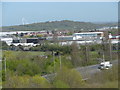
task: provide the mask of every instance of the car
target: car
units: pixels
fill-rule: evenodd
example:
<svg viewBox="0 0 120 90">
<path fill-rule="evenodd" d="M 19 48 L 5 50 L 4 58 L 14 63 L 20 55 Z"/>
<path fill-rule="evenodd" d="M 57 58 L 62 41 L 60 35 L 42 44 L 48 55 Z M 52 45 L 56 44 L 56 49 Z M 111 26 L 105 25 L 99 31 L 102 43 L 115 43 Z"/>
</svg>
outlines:
<svg viewBox="0 0 120 90">
<path fill-rule="evenodd" d="M 98 69 L 105 70 L 103 69 L 108 69 L 112 67 L 112 63 L 109 61 L 104 62 L 106 61 L 103 62 L 102 61 L 98 67 Z"/>
</svg>

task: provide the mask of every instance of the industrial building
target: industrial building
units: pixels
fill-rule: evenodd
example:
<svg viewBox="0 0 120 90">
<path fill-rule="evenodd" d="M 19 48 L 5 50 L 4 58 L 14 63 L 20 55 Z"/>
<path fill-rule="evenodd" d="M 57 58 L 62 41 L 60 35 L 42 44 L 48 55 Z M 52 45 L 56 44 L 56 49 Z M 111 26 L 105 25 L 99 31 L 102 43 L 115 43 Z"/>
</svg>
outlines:
<svg viewBox="0 0 120 90">
<path fill-rule="evenodd" d="M 81 33 L 74 33 L 73 35 L 69 36 L 59 36 L 53 37 L 55 36 L 42 37 L 30 38 L 14 37 L 9 37 L 9 38 L 7 37 L 1 38 L 0 41 L 5 41 L 8 45 L 12 45 L 19 46 L 17 45 L 28 46 L 34 46 L 38 45 L 43 44 L 45 40 L 52 41 L 54 41 L 54 39 L 60 42 L 58 43 L 61 45 L 70 45 L 74 42 L 78 43 L 79 44 L 92 43 L 90 44 L 98 43 L 98 44 L 102 43 L 102 39 L 104 36 L 104 32 L 83 32 Z M 119 34 L 118 36 L 112 36 L 110 33 L 109 38 L 110 40 L 111 38 L 111 43 L 119 43 L 119 38 L 120 38 Z"/>
<path fill-rule="evenodd" d="M 73 40 L 96 40 L 101 39 L 104 35 L 104 33 L 102 32 L 84 32 L 82 33 L 74 33 L 73 36 Z"/>
</svg>

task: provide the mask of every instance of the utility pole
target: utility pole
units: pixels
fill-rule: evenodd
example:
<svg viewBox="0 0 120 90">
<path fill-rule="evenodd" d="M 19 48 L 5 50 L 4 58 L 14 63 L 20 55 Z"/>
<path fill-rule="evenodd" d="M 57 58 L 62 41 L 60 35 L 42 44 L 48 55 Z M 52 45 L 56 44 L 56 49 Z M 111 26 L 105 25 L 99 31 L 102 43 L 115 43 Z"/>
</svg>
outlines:
<svg viewBox="0 0 120 90">
<path fill-rule="evenodd" d="M 110 49 L 110 61 L 112 61 L 112 50 L 111 39 L 109 39 L 109 43 Z"/>
<path fill-rule="evenodd" d="M 103 51 L 103 60 L 101 61 L 105 62 L 105 58 L 104 51 L 105 50 L 104 47 L 105 49 L 104 44 L 104 38 L 105 40 L 104 36 L 102 39 L 102 43 Z"/>
<path fill-rule="evenodd" d="M 6 58 L 4 56 L 4 63 L 5 73 L 4 71 L 5 75 L 5 79 L 6 77 Z"/>
<path fill-rule="evenodd" d="M 60 71 L 61 69 L 61 54 L 59 52 L 59 56 L 60 64 Z"/>
<path fill-rule="evenodd" d="M 53 57 L 54 67 L 54 73 L 55 71 L 55 62 L 54 51 L 53 51 L 52 55 L 53 53 Z"/>
<path fill-rule="evenodd" d="M 85 52 L 86 64 L 88 61 L 88 47 L 86 41 L 86 37 L 84 37 L 85 41 Z"/>
<path fill-rule="evenodd" d="M 109 37 L 109 42 L 110 54 L 110 61 L 112 61 L 112 46 L 111 41 L 111 37 Z"/>
<path fill-rule="evenodd" d="M 105 58 L 104 51 L 103 52 L 103 62 L 105 62 Z"/>
<path fill-rule="evenodd" d="M 6 58 L 4 59 L 5 65 L 5 75 L 6 73 Z"/>
</svg>

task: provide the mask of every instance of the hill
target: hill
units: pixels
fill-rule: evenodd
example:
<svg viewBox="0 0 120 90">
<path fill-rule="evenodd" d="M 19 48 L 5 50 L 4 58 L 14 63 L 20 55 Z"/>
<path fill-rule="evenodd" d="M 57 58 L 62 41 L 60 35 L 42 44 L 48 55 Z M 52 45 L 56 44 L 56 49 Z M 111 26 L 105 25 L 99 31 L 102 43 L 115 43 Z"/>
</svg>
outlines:
<svg viewBox="0 0 120 90">
<path fill-rule="evenodd" d="M 49 30 L 56 30 L 54 29 L 59 30 L 81 30 L 82 29 L 87 30 L 100 28 L 105 27 L 111 26 L 115 26 L 118 24 L 116 23 L 112 23 L 102 24 L 98 24 L 87 22 L 81 22 L 75 21 L 63 20 L 61 21 L 54 21 L 48 22 L 50 21 L 46 22 L 36 23 L 23 25 L 11 26 L 6 26 L 2 28 L 2 31 L 34 31 Z"/>
</svg>

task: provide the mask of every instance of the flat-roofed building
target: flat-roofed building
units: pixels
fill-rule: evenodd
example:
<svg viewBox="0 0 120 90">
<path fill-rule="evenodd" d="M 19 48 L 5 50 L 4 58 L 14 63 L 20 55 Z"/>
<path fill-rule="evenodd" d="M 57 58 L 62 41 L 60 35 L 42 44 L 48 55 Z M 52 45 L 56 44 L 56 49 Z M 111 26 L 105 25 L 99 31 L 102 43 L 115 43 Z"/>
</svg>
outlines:
<svg viewBox="0 0 120 90">
<path fill-rule="evenodd" d="M 88 40 L 101 39 L 104 35 L 104 33 L 102 32 L 84 32 L 82 33 L 74 33 L 73 36 L 73 40 L 83 40 L 88 39 Z"/>
<path fill-rule="evenodd" d="M 73 36 L 58 36 L 55 38 L 59 41 L 68 41 L 73 40 Z M 54 37 L 52 35 L 51 37 L 47 37 L 46 40 L 54 40 Z"/>
</svg>

